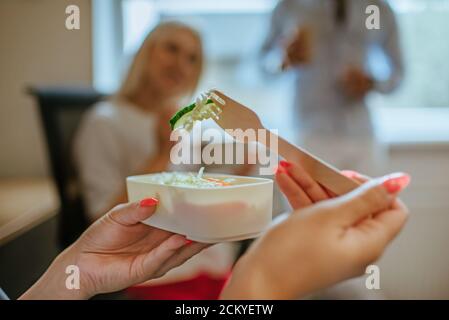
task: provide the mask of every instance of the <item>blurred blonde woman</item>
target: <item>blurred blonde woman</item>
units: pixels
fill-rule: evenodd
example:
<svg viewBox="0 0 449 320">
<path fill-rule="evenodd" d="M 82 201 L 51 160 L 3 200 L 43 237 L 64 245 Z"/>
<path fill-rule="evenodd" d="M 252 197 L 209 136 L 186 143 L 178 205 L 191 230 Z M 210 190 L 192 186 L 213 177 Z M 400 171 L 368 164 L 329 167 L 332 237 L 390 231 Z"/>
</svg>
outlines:
<svg viewBox="0 0 449 320">
<path fill-rule="evenodd" d="M 87 114 L 83 120 L 75 140 L 75 157 L 82 186 L 84 200 L 89 219 L 93 222 L 115 205 L 127 201 L 125 186 L 125 178 L 130 175 L 173 170 L 168 154 L 171 147 L 168 121 L 174 110 L 180 107 L 195 92 L 202 72 L 204 59 L 201 39 L 198 33 L 186 25 L 175 22 L 166 22 L 158 25 L 149 33 L 132 61 L 127 75 L 120 89 L 111 99 L 98 103 Z M 126 292 L 134 298 L 161 299 L 213 299 L 217 297 L 226 279 L 234 259 L 234 250 L 232 246 L 223 244 L 207 249 L 179 268 L 173 270 L 164 277 L 141 286 L 131 288 Z"/>
</svg>

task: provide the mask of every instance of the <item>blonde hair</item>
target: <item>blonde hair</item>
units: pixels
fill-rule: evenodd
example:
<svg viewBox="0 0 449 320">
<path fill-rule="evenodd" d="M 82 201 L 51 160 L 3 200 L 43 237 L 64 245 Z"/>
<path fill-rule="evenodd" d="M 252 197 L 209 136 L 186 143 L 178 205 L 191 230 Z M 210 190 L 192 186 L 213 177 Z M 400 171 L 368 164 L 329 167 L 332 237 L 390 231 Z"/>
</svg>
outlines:
<svg viewBox="0 0 449 320">
<path fill-rule="evenodd" d="M 169 21 L 171 22 L 163 22 L 159 24 L 151 31 L 149 33 L 143 42 L 141 46 L 135 55 L 122 84 L 115 96 L 115 98 L 129 100 L 133 98 L 141 87 L 141 83 L 145 77 L 144 75 L 147 69 L 146 66 L 149 60 L 149 52 L 154 45 L 161 37 L 165 32 L 170 30 L 181 29 L 189 31 L 197 40 L 200 48 L 198 58 L 198 68 L 193 82 L 190 91 L 186 92 L 186 95 L 191 96 L 195 91 L 200 79 L 202 72 L 204 59 L 203 54 L 202 43 L 200 34 L 194 29 L 189 26 L 179 22 Z"/>
</svg>

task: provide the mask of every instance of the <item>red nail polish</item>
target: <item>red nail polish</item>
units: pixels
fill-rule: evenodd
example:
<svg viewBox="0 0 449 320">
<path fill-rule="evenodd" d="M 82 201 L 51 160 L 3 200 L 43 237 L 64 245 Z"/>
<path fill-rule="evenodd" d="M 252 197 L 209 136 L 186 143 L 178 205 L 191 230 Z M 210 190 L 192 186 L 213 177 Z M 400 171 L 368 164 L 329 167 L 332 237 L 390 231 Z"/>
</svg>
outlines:
<svg viewBox="0 0 449 320">
<path fill-rule="evenodd" d="M 155 198 L 144 198 L 146 199 L 142 199 L 139 203 L 139 206 L 142 207 L 151 207 L 157 205 L 159 201 Z"/>
<path fill-rule="evenodd" d="M 193 241 L 188 239 L 185 239 L 185 245 L 189 245 L 193 243 Z"/>
<path fill-rule="evenodd" d="M 282 166 L 283 168 L 287 168 L 291 167 L 292 164 L 289 162 L 285 160 L 281 160 L 279 163 L 281 167 Z"/>
<path fill-rule="evenodd" d="M 386 177 L 386 179 L 383 183 L 383 185 L 387 191 L 389 193 L 393 194 L 398 192 L 402 190 L 407 187 L 411 180 L 411 178 L 408 174 L 402 173 L 396 173 Z"/>
</svg>

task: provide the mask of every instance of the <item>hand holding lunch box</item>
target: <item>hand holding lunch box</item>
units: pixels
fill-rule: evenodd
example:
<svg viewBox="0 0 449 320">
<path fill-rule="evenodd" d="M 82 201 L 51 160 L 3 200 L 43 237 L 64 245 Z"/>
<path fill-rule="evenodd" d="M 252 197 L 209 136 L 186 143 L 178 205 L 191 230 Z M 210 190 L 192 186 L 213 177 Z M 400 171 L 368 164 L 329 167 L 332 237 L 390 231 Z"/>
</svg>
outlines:
<svg viewBox="0 0 449 320">
<path fill-rule="evenodd" d="M 190 173 L 162 173 L 129 177 L 127 179 L 128 201 L 135 201 L 147 197 L 156 197 L 162 200 L 154 215 L 143 222 L 162 229 L 185 235 L 191 240 L 208 243 L 243 240 L 257 237 L 268 228 L 271 222 L 273 195 L 273 180 L 263 178 L 217 175 L 203 175 L 202 171 L 197 175 Z M 264 128 L 259 118 L 253 111 L 218 91 L 212 90 L 199 96 L 195 102 L 177 112 L 170 120 L 171 129 L 183 129 L 190 131 L 196 121 L 212 119 L 225 130 L 238 128 L 259 130 Z M 314 180 L 338 195 L 346 193 L 359 186 L 357 182 L 344 176 L 336 169 L 304 150 L 291 144 L 277 135 L 278 144 L 276 148 L 265 142 L 266 147 L 279 154 L 291 162 L 300 163 Z M 247 143 L 237 136 L 233 136 L 238 141 Z M 262 143 L 257 135 L 254 142 Z M 222 183 L 211 183 L 215 180 Z"/>
</svg>

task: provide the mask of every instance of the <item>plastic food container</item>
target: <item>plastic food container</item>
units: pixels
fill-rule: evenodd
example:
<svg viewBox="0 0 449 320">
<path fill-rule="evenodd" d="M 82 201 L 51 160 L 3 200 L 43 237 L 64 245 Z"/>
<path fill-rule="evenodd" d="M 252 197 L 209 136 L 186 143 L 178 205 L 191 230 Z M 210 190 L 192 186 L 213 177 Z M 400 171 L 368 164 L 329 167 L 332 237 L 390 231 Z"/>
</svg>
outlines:
<svg viewBox="0 0 449 320">
<path fill-rule="evenodd" d="M 216 187 L 200 187 L 169 185 L 151 181 L 153 174 L 148 175 L 132 176 L 127 178 L 127 189 L 129 201 L 133 202 L 149 197 L 155 197 L 160 200 L 155 213 L 149 218 L 141 222 L 155 227 L 184 235 L 191 240 L 206 243 L 212 243 L 242 240 L 256 237 L 268 227 L 272 219 L 273 183 L 272 179 L 215 174 L 204 174 L 204 178 L 213 178 L 217 179 L 231 178 L 233 182 L 229 185 Z"/>
</svg>

